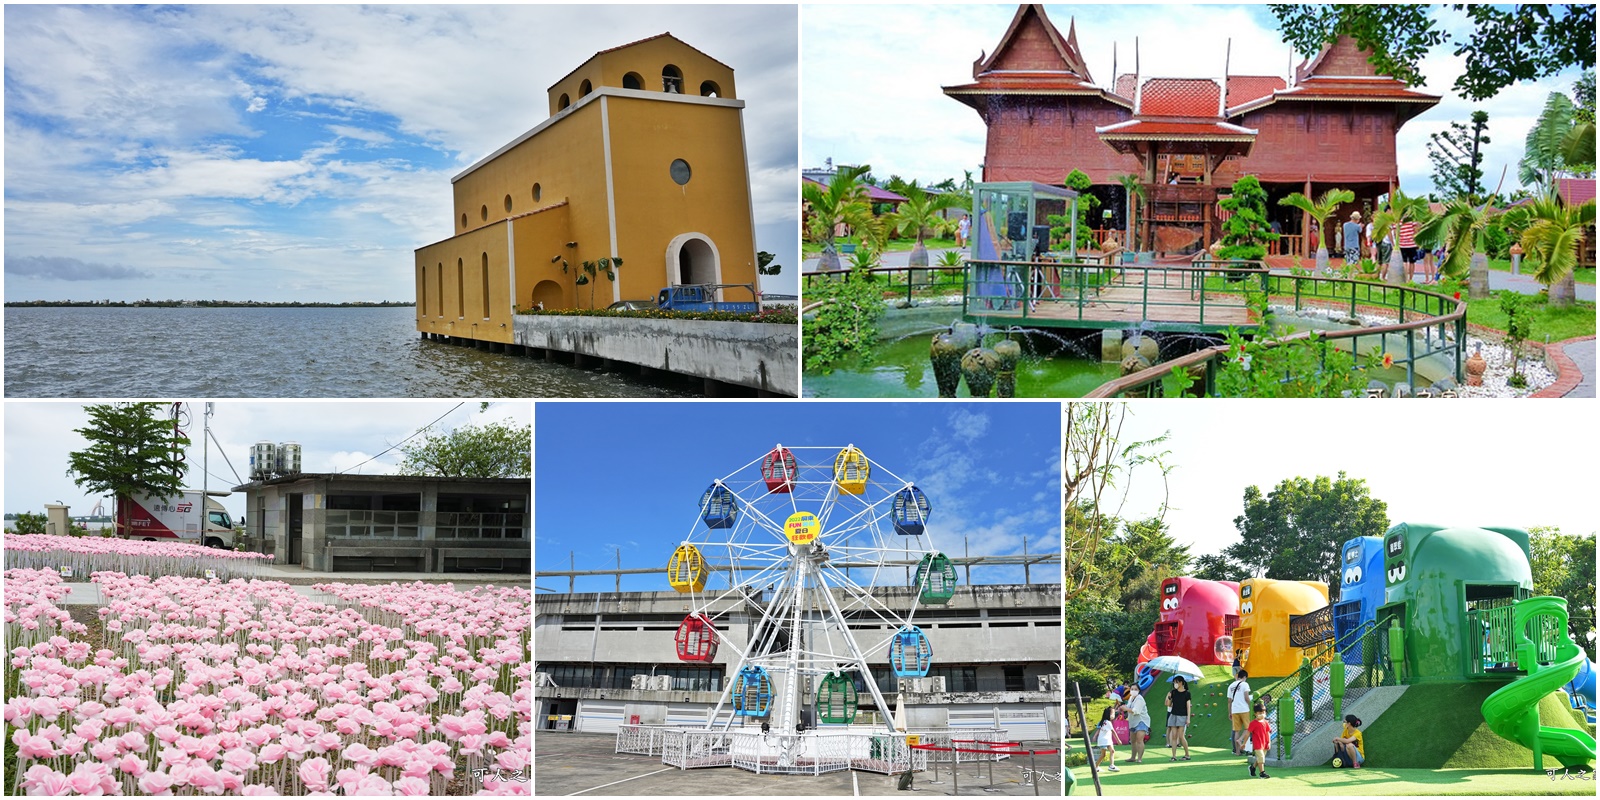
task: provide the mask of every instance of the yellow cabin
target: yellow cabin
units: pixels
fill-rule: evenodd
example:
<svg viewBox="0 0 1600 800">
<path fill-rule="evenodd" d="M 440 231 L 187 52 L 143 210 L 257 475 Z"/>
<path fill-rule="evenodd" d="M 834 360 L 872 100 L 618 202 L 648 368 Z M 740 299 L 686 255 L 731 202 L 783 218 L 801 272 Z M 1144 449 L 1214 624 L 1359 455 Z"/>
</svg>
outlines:
<svg viewBox="0 0 1600 800">
<path fill-rule="evenodd" d="M 834 478 L 842 493 L 860 495 L 865 491 L 870 472 L 870 463 L 862 451 L 851 445 L 840 451 L 834 463 Z"/>
<path fill-rule="evenodd" d="M 704 560 L 699 550 L 691 544 L 685 543 L 678 547 L 669 561 L 668 572 L 669 582 L 674 589 L 681 593 L 699 592 L 704 589 L 707 575 Z"/>
<path fill-rule="evenodd" d="M 512 316 L 516 309 L 604 308 L 615 301 L 653 299 L 663 287 L 687 284 L 759 284 L 742 100 L 737 99 L 733 68 L 666 33 L 595 54 L 548 89 L 549 118 L 453 177 L 452 237 L 414 251 L 418 332 L 500 343 L 513 343 Z M 609 278 L 603 268 L 582 284 L 583 262 L 622 259 Z"/>
</svg>

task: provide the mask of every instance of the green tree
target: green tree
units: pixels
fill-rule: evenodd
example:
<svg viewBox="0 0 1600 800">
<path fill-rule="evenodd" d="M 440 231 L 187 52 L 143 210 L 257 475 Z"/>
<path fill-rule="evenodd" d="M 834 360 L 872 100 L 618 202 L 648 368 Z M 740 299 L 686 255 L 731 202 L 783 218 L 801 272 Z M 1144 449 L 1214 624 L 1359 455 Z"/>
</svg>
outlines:
<svg viewBox="0 0 1600 800">
<path fill-rule="evenodd" d="M 835 244 L 835 230 L 840 223 L 859 231 L 870 229 L 876 222 L 867 198 L 864 178 L 869 174 L 870 164 L 856 167 L 840 167 L 826 187 L 805 183 L 802 187 L 803 201 L 809 208 L 808 228 L 813 240 L 822 242 L 823 246 L 818 268 L 823 271 L 840 269 L 840 265 Z"/>
<path fill-rule="evenodd" d="M 1472 32 L 1464 37 L 1453 37 L 1442 29 L 1432 6 L 1404 4 L 1273 4 L 1268 6 L 1278 21 L 1285 39 L 1303 53 L 1315 53 L 1342 35 L 1351 35 L 1359 46 L 1372 52 L 1368 59 L 1380 74 L 1390 75 L 1414 86 L 1426 85 L 1419 64 L 1430 48 L 1445 43 L 1456 44 L 1455 55 L 1466 56 L 1465 70 L 1455 83 L 1455 90 L 1474 102 L 1487 99 L 1513 83 L 1555 75 L 1570 67 L 1592 68 L 1595 63 L 1595 8 L 1593 4 L 1522 4 L 1510 7 L 1453 4 L 1455 11 L 1465 10 Z"/>
<path fill-rule="evenodd" d="M 1387 203 L 1373 215 L 1373 236 L 1380 241 L 1388 238 L 1391 228 L 1406 221 L 1417 223 L 1420 228 L 1430 217 L 1429 203 L 1425 197 L 1408 197 L 1403 191 L 1396 189 L 1390 196 Z M 1400 248 L 1394 246 L 1390 251 L 1388 267 L 1390 281 L 1396 283 L 1406 282 Z"/>
<path fill-rule="evenodd" d="M 1507 228 L 1519 235 L 1521 246 L 1531 261 L 1538 265 L 1533 277 L 1549 289 L 1549 305 L 1556 307 L 1570 307 L 1575 297 L 1575 270 L 1578 265 L 1583 240 L 1595 222 L 1595 201 L 1589 200 L 1575 207 L 1565 205 L 1554 192 L 1547 192 L 1535 198 L 1533 202 L 1510 210 L 1504 216 Z"/>
<path fill-rule="evenodd" d="M 14 532 L 20 534 L 41 534 L 46 532 L 47 519 L 45 514 L 28 512 L 24 512 L 17 515 L 14 521 Z"/>
<path fill-rule="evenodd" d="M 1126 222 L 1127 232 L 1123 245 L 1132 252 L 1141 249 L 1135 244 L 1134 239 L 1136 226 L 1135 222 L 1138 211 L 1138 203 L 1146 199 L 1147 195 L 1141 176 L 1131 173 L 1117 176 L 1116 180 L 1124 188 L 1127 201 Z"/>
<path fill-rule="evenodd" d="M 1595 630 L 1595 608 L 1596 586 L 1595 573 L 1596 537 L 1592 533 L 1586 536 L 1565 535 L 1556 527 L 1535 527 L 1529 529 L 1530 562 L 1534 585 L 1534 595 L 1563 597 L 1568 600 L 1569 630 L 1576 641 L 1592 651 L 1593 643 L 1590 638 Z"/>
<path fill-rule="evenodd" d="M 91 404 L 85 408 L 90 424 L 74 431 L 88 440 L 88 448 L 69 453 L 69 467 L 65 474 L 78 486 L 95 495 L 111 494 L 114 499 L 114 527 L 120 534 L 127 531 L 127 499 L 134 496 L 166 499 L 180 494 L 187 465 L 183 458 L 182 447 L 188 439 L 176 436 L 173 422 L 163 414 L 164 404 L 151 402 Z"/>
<path fill-rule="evenodd" d="M 400 447 L 404 459 L 398 469 L 398 474 L 453 477 L 492 478 L 531 477 L 531 425 L 518 426 L 508 421 L 497 421 L 483 425 L 466 425 L 445 433 L 430 432 L 418 440 Z"/>
<path fill-rule="evenodd" d="M 1250 577 L 1249 572 L 1241 566 L 1219 553 L 1201 555 L 1195 562 L 1192 576 L 1204 580 L 1238 582 Z"/>
<path fill-rule="evenodd" d="M 1437 190 L 1448 197 L 1464 197 L 1476 202 L 1480 201 L 1485 188 L 1482 184 L 1483 173 L 1481 166 L 1483 158 L 1482 146 L 1491 142 L 1486 132 L 1489 114 L 1480 110 L 1471 113 L 1471 127 L 1461 122 L 1452 122 L 1449 129 L 1431 134 L 1427 148 L 1428 156 L 1434 167 L 1432 179 Z"/>
<path fill-rule="evenodd" d="M 1168 435 L 1145 441 L 1126 441 L 1122 432 L 1130 409 L 1123 403 L 1069 403 L 1066 407 L 1066 439 L 1064 463 L 1065 534 L 1064 560 L 1065 572 L 1064 597 L 1069 600 L 1104 586 L 1109 565 L 1101 551 L 1102 542 L 1117 530 L 1128 484 L 1133 473 L 1152 467 L 1164 483 L 1171 468 L 1163 462 L 1168 453 L 1161 448 Z M 1164 506 L 1156 516 L 1164 515 Z"/>
<path fill-rule="evenodd" d="M 1328 241 L 1330 237 L 1327 223 L 1342 204 L 1353 202 L 1356 196 L 1352 190 L 1334 188 L 1326 191 L 1314 202 L 1301 192 L 1295 192 L 1279 200 L 1279 204 L 1294 207 L 1308 214 L 1318 227 L 1319 241 L 1315 257 L 1315 265 L 1318 272 L 1326 273 L 1329 269 L 1329 254 Z"/>
<path fill-rule="evenodd" d="M 1089 226 L 1090 212 L 1101 204 L 1099 199 L 1088 191 L 1093 183 L 1086 174 L 1077 169 L 1073 169 L 1064 180 L 1064 186 L 1079 193 L 1077 202 L 1076 225 L 1077 234 L 1075 243 L 1078 249 L 1086 249 L 1093 245 L 1093 233 Z M 1060 240 L 1069 235 L 1072 229 L 1072 217 L 1066 214 L 1061 215 L 1047 215 L 1046 221 L 1051 224 L 1051 238 Z"/>
<path fill-rule="evenodd" d="M 758 273 L 762 275 L 776 275 L 781 273 L 782 266 L 777 264 L 772 263 L 776 258 L 775 254 L 765 251 L 758 251 Z"/>
<path fill-rule="evenodd" d="M 929 266 L 928 252 L 924 242 L 926 232 L 941 220 L 940 212 L 961 205 L 965 198 L 951 194 L 930 194 L 913 181 L 898 191 L 907 199 L 889 219 L 890 226 L 901 236 L 916 239 L 909 257 L 909 266 Z"/>
<path fill-rule="evenodd" d="M 802 346 L 806 369 L 827 372 L 838 362 L 870 346 L 877 338 L 878 322 L 885 310 L 881 289 L 871 271 L 877 264 L 878 255 L 872 247 L 864 245 L 855 252 L 851 270 L 843 276 L 808 284 L 804 299 L 813 309 L 802 316 Z"/>
<path fill-rule="evenodd" d="M 1159 585 L 1166 578 L 1186 574 L 1192 560 L 1188 545 L 1177 544 L 1162 517 L 1153 517 L 1148 519 L 1123 523 L 1121 531 L 1108 540 L 1102 572 L 1112 585 L 1122 587 L 1118 604 L 1125 611 L 1134 612 L 1155 610 L 1159 601 Z"/>
<path fill-rule="evenodd" d="M 1232 214 L 1223 227 L 1222 246 L 1217 256 L 1224 260 L 1263 260 L 1266 255 L 1265 243 L 1279 238 L 1277 234 L 1272 233 L 1266 215 L 1266 204 L 1267 194 L 1254 175 L 1246 175 L 1235 182 L 1230 198 L 1220 201 L 1220 206 Z"/>
<path fill-rule="evenodd" d="M 1341 545 L 1354 537 L 1382 535 L 1388 528 L 1386 503 L 1371 497 L 1365 480 L 1349 478 L 1341 471 L 1334 480 L 1322 475 L 1310 480 L 1300 477 L 1283 480 L 1266 496 L 1255 485 L 1245 488 L 1243 513 L 1233 521 L 1242 540 L 1224 549 L 1223 554 L 1256 576 L 1281 579 L 1319 579 L 1336 588 L 1339 582 Z"/>
<path fill-rule="evenodd" d="M 574 283 L 579 286 L 587 284 L 591 287 L 590 308 L 595 308 L 594 291 L 600 274 L 604 274 L 609 281 L 616 282 L 615 268 L 623 265 L 622 258 L 603 257 L 595 261 L 582 261 L 581 266 L 581 273 L 575 277 Z"/>
<path fill-rule="evenodd" d="M 1457 199 L 1448 203 L 1443 212 L 1430 218 L 1419 227 L 1417 237 L 1420 246 L 1433 249 L 1443 245 L 1447 250 L 1447 256 L 1439 266 L 1441 274 L 1458 280 L 1466 276 L 1469 271 L 1486 272 L 1487 263 L 1485 235 L 1491 215 L 1486 206 L 1475 206 L 1465 199 Z"/>
<path fill-rule="evenodd" d="M 1529 130 L 1524 143 L 1524 155 L 1518 164 L 1518 177 L 1524 185 L 1538 184 L 1547 192 L 1555 190 L 1557 179 L 1577 171 L 1572 167 L 1581 165 L 1569 165 L 1566 158 L 1571 148 L 1568 138 L 1574 134 L 1576 123 L 1574 117 L 1576 110 L 1570 98 L 1560 93 L 1552 93 L 1547 96 L 1545 105 L 1535 123 Z"/>
</svg>

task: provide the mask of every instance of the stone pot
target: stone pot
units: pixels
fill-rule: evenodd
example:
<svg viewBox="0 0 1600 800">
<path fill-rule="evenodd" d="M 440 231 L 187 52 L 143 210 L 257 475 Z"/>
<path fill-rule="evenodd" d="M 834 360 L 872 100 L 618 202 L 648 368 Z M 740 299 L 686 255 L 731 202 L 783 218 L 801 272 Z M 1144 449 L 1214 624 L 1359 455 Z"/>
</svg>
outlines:
<svg viewBox="0 0 1600 800">
<path fill-rule="evenodd" d="M 1475 349 L 1465 362 L 1467 377 L 1466 382 L 1468 386 L 1482 386 L 1483 376 L 1487 368 L 1487 362 L 1481 355 L 1479 350 Z"/>
</svg>

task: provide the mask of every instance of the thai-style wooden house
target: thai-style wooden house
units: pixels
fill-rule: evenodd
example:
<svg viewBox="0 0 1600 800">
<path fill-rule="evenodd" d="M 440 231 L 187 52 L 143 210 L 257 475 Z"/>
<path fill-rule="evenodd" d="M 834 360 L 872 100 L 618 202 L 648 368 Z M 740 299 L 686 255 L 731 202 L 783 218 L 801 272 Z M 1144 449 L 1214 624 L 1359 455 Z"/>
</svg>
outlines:
<svg viewBox="0 0 1600 800">
<path fill-rule="evenodd" d="M 1215 53 L 1224 69 L 1218 78 L 1166 78 L 1134 72 L 1116 75 L 1109 88 L 1095 83 L 1079 49 L 1074 22 L 1064 38 L 1037 4 L 1021 5 L 996 48 L 974 62 L 972 83 L 944 87 L 945 94 L 975 109 L 989 127 L 982 180 L 1061 184 L 1071 169 L 1082 170 L 1094 184 L 1091 191 L 1112 214 L 1107 230 L 1124 230 L 1128 208 L 1119 175 L 1137 175 L 1146 196 L 1135 235 L 1139 249 L 1187 253 L 1218 239 L 1225 212 L 1217 205 L 1242 175 L 1255 175 L 1269 194 L 1268 215 L 1285 236 L 1269 252 L 1303 255 L 1316 249 L 1309 218 L 1277 200 L 1297 190 L 1315 198 L 1330 187 L 1353 190 L 1357 199 L 1339 210 L 1336 221 L 1359 209 L 1366 219 L 1377 200 L 1399 184 L 1395 139 L 1400 126 L 1439 102 L 1440 97 L 1415 91 L 1398 79 L 1379 75 L 1351 39 L 1343 38 L 1297 67 L 1292 77 L 1227 74 L 1226 52 Z"/>
</svg>

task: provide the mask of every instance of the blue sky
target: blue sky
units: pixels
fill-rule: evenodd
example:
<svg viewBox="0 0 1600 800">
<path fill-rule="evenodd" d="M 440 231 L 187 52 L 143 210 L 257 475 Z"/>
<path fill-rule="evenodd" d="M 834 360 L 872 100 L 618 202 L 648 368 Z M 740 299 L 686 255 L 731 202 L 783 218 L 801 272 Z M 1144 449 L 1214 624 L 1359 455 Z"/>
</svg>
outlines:
<svg viewBox="0 0 1600 800">
<path fill-rule="evenodd" d="M 652 403 L 543 402 L 535 411 L 535 570 L 568 569 L 570 551 L 579 570 L 613 568 L 619 546 L 623 568 L 662 568 L 661 574 L 625 576 L 624 591 L 667 590 L 665 563 L 698 515 L 698 501 L 709 483 L 768 453 L 775 444 L 841 447 L 854 443 L 874 461 L 923 489 L 933 506 L 928 530 L 942 549 L 958 555 L 965 534 L 972 554 L 1021 554 L 1024 535 L 1030 552 L 1060 552 L 1060 405 L 1052 403 L 888 403 L 663 401 Z M 974 569 L 974 583 L 1021 583 L 1021 568 Z M 580 579 L 577 591 L 611 591 L 614 577 Z M 1034 567 L 1034 582 L 1059 581 L 1058 565 Z M 565 592 L 566 578 L 537 578 L 536 586 Z"/>
<path fill-rule="evenodd" d="M 216 6 L 10 6 L 5 15 L 5 300 L 209 298 L 273 300 L 413 300 L 413 249 L 452 236 L 450 177 L 547 118 L 546 88 L 597 51 L 668 31 L 735 68 L 743 101 L 758 243 L 791 270 L 764 283 L 768 291 L 792 292 L 798 270 L 796 9 L 792 6 Z"/>
<path fill-rule="evenodd" d="M 802 15 L 802 61 L 806 65 L 801 118 L 833 117 L 842 97 L 874 111 L 850 116 L 848 125 L 806 125 L 801 139 L 802 165 L 814 168 L 830 157 L 838 164 L 871 164 L 879 179 L 894 174 L 928 183 L 962 178 L 963 170 L 977 171 L 984 157 L 986 128 L 974 110 L 941 94 L 941 86 L 972 82 L 972 62 L 997 45 L 1016 11 L 1016 4 L 852 5 L 808 5 Z M 1232 38 L 1230 74 L 1284 75 L 1304 57 L 1290 52 L 1267 5 L 1207 4 L 1186 5 L 1045 5 L 1047 17 L 1064 35 L 1075 18 L 1079 45 L 1093 78 L 1101 86 L 1109 85 L 1115 45 L 1117 72 L 1131 72 L 1136 34 L 1142 75 L 1164 77 L 1220 77 Z M 1400 184 L 1410 194 L 1432 190 L 1432 167 L 1425 150 L 1431 133 L 1447 130 L 1451 121 L 1468 121 L 1473 110 L 1485 110 L 1490 116 L 1483 171 L 1491 189 L 1508 166 L 1503 192 L 1517 189 L 1516 162 L 1521 158 L 1526 135 L 1552 90 L 1570 94 L 1578 69 L 1543 80 L 1513 84 L 1488 101 L 1474 104 L 1450 91 L 1466 60 L 1452 55 L 1453 46 L 1438 46 L 1421 59 L 1420 68 L 1427 80 L 1421 91 L 1442 95 L 1440 104 L 1404 125 L 1397 138 Z M 1471 30 L 1463 14 L 1436 5 L 1440 29 L 1455 35 Z"/>
</svg>

